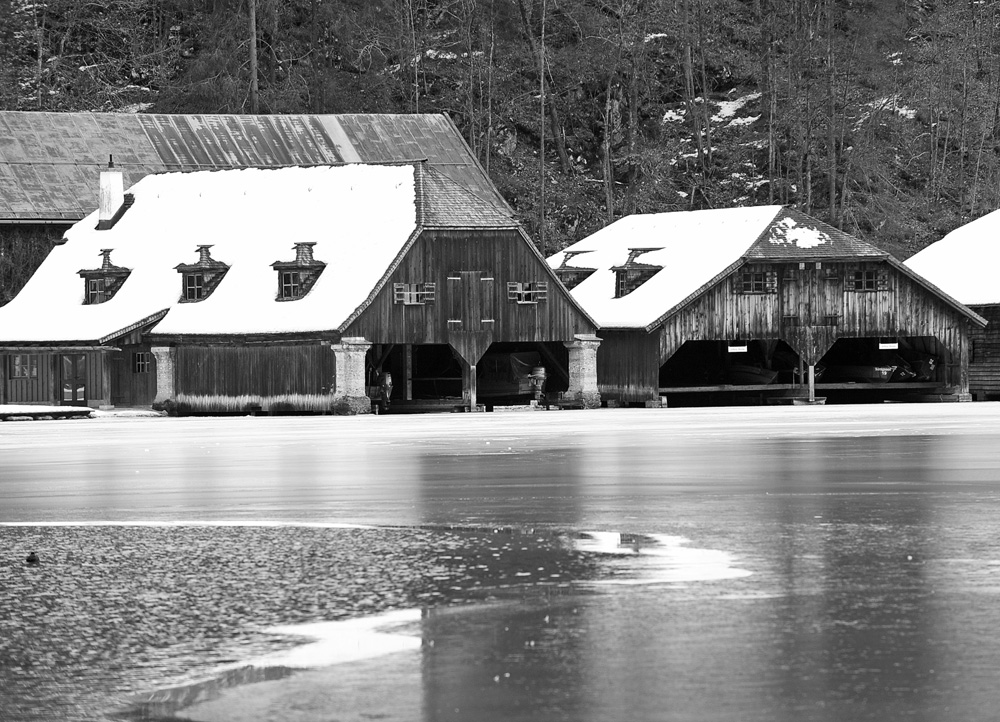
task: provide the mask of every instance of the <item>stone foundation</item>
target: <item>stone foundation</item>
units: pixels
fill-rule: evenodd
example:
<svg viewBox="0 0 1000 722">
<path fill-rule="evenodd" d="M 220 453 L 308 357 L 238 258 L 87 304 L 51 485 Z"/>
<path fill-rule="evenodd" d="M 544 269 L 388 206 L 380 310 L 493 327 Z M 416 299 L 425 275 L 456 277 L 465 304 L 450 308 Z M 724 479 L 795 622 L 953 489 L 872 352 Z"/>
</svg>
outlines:
<svg viewBox="0 0 1000 722">
<path fill-rule="evenodd" d="M 564 343 L 569 353 L 569 362 L 568 367 L 569 383 L 565 398 L 580 402 L 587 409 L 600 408 L 601 400 L 597 382 L 597 349 L 602 341 L 599 337 L 592 335 L 576 335 L 573 341 Z"/>
</svg>

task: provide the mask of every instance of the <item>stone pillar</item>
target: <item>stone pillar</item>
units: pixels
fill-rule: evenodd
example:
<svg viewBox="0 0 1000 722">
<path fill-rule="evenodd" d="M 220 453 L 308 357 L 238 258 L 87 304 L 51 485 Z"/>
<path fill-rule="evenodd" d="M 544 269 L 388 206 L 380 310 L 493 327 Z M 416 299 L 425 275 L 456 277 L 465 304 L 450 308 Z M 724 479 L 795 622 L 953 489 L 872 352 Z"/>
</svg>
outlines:
<svg viewBox="0 0 1000 722">
<path fill-rule="evenodd" d="M 594 335 L 581 335 L 577 334 L 572 342 L 565 342 L 569 355 L 568 373 L 569 379 L 568 389 L 564 397 L 569 400 L 582 402 L 584 408 L 598 408 L 601 403 L 597 380 L 597 350 L 601 342 L 600 338 Z"/>
<path fill-rule="evenodd" d="M 174 401 L 175 393 L 175 347 L 158 347 L 154 346 L 150 349 L 155 359 L 156 371 L 156 393 L 153 404 L 161 404 L 167 400 Z"/>
<path fill-rule="evenodd" d="M 334 401 L 335 407 L 352 414 L 363 414 L 371 412 L 371 401 L 366 394 L 366 355 L 371 345 L 366 339 L 359 337 L 344 337 L 339 344 L 332 344 L 331 348 L 335 356 L 335 370 Z"/>
</svg>

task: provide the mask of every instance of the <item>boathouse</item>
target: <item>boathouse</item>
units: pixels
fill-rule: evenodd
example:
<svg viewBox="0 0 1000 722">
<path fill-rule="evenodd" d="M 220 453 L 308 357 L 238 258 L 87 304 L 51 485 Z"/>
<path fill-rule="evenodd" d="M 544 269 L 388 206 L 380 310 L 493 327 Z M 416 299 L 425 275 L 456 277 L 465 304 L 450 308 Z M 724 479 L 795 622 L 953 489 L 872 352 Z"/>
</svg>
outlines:
<svg viewBox="0 0 1000 722">
<path fill-rule="evenodd" d="M 493 403 L 528 403 L 544 387 L 550 397 L 575 405 L 596 406 L 596 327 L 556 279 L 449 120 L 443 116 L 336 116 L 336 162 L 276 168 L 150 173 L 124 192 L 124 172 L 115 167 L 94 174 L 98 210 L 73 226 L 16 298 L 0 310 L 0 403 L 52 403 L 115 406 L 159 404 L 184 412 L 367 411 L 380 392 L 383 408 L 482 408 Z M 360 161 L 359 145 L 382 160 Z M 432 161 L 420 156 L 425 147 L 433 151 Z"/>
<path fill-rule="evenodd" d="M 969 332 L 984 327 L 985 320 L 884 251 L 793 209 L 771 206 L 628 216 L 552 256 L 548 262 L 599 327 L 598 384 L 602 399 L 613 404 L 689 405 L 969 399 Z"/>
<path fill-rule="evenodd" d="M 994 274 L 1000 259 L 1000 211 L 995 211 L 953 231 L 905 261 L 909 268 L 961 302 L 988 321 L 987 327 L 973 326 L 970 331 L 969 374 L 970 392 L 975 400 L 1000 400 L 1000 282 Z"/>
</svg>

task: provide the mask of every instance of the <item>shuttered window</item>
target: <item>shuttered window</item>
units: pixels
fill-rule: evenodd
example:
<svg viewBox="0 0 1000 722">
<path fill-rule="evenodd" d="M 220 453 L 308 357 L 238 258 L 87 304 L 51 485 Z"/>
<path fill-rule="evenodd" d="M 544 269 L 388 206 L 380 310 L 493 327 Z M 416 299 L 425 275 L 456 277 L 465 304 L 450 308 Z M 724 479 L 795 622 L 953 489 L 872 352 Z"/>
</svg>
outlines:
<svg viewBox="0 0 1000 722">
<path fill-rule="evenodd" d="M 436 299 L 436 283 L 393 283 L 394 304 L 411 305 L 421 305 L 434 303 Z"/>
<path fill-rule="evenodd" d="M 533 304 L 547 301 L 548 282 L 544 281 L 536 282 L 512 282 L 507 282 L 507 297 L 509 301 L 515 302 L 521 304 Z"/>
</svg>

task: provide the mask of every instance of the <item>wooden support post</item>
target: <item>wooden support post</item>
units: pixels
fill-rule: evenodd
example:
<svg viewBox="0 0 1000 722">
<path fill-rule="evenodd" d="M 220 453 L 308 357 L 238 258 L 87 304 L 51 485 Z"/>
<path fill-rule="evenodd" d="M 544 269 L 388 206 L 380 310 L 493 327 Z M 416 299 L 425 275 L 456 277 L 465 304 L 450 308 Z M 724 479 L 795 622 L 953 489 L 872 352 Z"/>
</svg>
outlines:
<svg viewBox="0 0 1000 722">
<path fill-rule="evenodd" d="M 102 369 L 102 384 L 101 403 L 99 403 L 99 408 L 113 408 L 112 393 L 111 357 L 110 353 L 105 351 L 97 354 L 96 358 L 100 361 Z"/>
<path fill-rule="evenodd" d="M 412 362 L 413 344 L 404 344 L 404 371 L 405 393 L 405 400 L 410 401 L 413 399 L 413 391 L 412 387 L 413 375 L 413 364 Z"/>
<path fill-rule="evenodd" d="M 475 412 L 478 410 L 477 405 L 477 378 L 476 365 L 471 363 L 470 368 L 469 382 L 470 380 L 470 411 Z"/>
<path fill-rule="evenodd" d="M 815 365 L 811 363 L 808 367 L 809 404 L 815 403 L 816 396 L 815 395 Z"/>
</svg>

